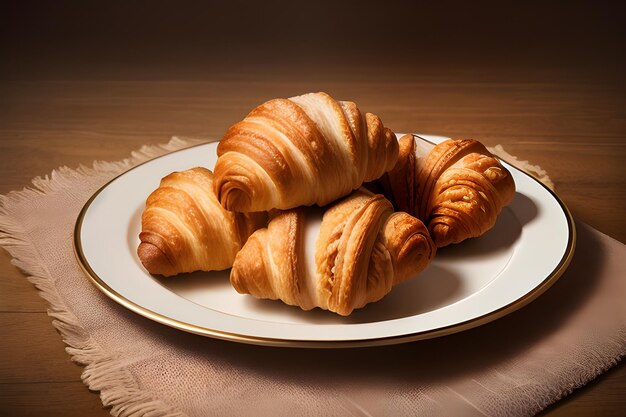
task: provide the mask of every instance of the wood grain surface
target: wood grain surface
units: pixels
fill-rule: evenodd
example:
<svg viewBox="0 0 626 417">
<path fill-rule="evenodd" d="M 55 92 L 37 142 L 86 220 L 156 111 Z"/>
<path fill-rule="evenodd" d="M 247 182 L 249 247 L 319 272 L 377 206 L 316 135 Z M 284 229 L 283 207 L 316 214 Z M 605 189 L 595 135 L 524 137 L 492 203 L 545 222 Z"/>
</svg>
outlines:
<svg viewBox="0 0 626 417">
<path fill-rule="evenodd" d="M 313 37 L 293 23 L 288 28 L 304 40 L 299 44 L 278 29 L 258 36 L 265 42 L 274 42 L 274 48 L 249 43 L 250 35 L 222 35 L 231 27 L 204 9 L 197 12 L 211 17 L 212 29 L 203 29 L 190 15 L 171 14 L 171 4 L 156 2 L 141 36 L 132 29 L 142 9 L 138 6 L 124 12 L 125 21 L 111 8 L 95 17 L 68 2 L 54 3 L 36 10 L 25 7 L 3 16 L 3 63 L 0 67 L 0 195 L 28 186 L 33 177 L 45 175 L 61 165 L 72 167 L 98 160 L 119 160 L 144 144 L 164 143 L 173 135 L 213 138 L 220 136 L 254 106 L 273 97 L 287 97 L 311 91 L 325 91 L 338 98 L 356 101 L 362 109 L 379 114 L 387 126 L 398 132 L 417 132 L 478 139 L 488 145 L 501 144 L 511 153 L 545 168 L 574 216 L 622 242 L 626 242 L 626 101 L 624 28 L 616 25 L 625 15 L 615 7 L 576 7 L 563 14 L 555 5 L 546 10 L 536 4 L 517 11 L 516 18 L 493 23 L 493 11 L 472 10 L 475 25 L 468 24 L 461 13 L 449 22 L 441 21 L 442 7 L 410 12 L 422 21 L 410 20 L 398 5 L 390 18 L 371 10 L 358 17 L 377 29 L 373 32 L 353 31 L 338 44 L 334 40 L 346 31 L 343 23 L 326 23 L 324 37 Z M 108 416 L 96 393 L 89 392 L 80 379 L 81 367 L 71 362 L 36 290 L 12 264 L 6 252 L 0 250 L 0 415 L 32 416 L 47 415 L 80 416 Z M 543 412 L 547 416 L 614 416 L 626 414 L 626 368 L 621 364 Z M 47 16 L 62 17 L 66 25 L 55 26 Z M 285 18 L 285 13 L 266 18 L 274 25 Z M 260 30 L 266 27 L 248 19 L 247 23 Z M 530 19 L 535 31 L 523 32 Z M 165 30 L 158 30 L 173 21 L 176 27 Z M 563 21 L 553 30 L 556 15 Z M 230 17 L 237 5 L 224 12 Z M 342 10 L 347 15 L 354 2 Z M 586 23 L 584 34 L 576 29 Z"/>
</svg>

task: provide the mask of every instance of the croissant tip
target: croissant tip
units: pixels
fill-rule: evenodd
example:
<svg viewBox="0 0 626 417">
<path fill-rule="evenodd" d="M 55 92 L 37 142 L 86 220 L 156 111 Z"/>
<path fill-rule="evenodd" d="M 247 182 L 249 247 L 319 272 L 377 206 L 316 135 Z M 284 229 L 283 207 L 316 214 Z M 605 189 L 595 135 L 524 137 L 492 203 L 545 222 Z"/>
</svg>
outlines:
<svg viewBox="0 0 626 417">
<path fill-rule="evenodd" d="M 417 249 L 415 248 L 426 249 L 415 253 L 417 254 L 415 255 L 420 258 L 425 256 L 429 262 L 434 256 L 436 252 L 436 245 L 434 241 L 426 231 L 416 231 L 405 240 L 402 250 L 402 252 Z"/>
<path fill-rule="evenodd" d="M 235 187 L 228 187 L 224 186 L 220 191 L 221 191 L 218 198 L 220 202 L 225 209 L 229 211 L 244 212 L 248 212 L 253 211 L 251 207 L 252 203 L 250 196 L 244 191 L 239 188 Z"/>
<path fill-rule="evenodd" d="M 449 228 L 447 225 L 438 223 L 434 224 L 430 223 L 428 229 L 431 237 L 437 248 L 442 248 L 440 247 L 446 246 L 452 242 L 446 241 L 448 240 L 447 235 L 448 230 L 449 232 Z"/>
<path fill-rule="evenodd" d="M 236 291 L 241 294 L 249 294 L 258 298 L 266 298 L 260 295 L 268 291 L 265 287 L 268 281 L 265 275 L 266 270 L 262 254 L 265 249 L 259 238 L 259 234 L 267 233 L 267 229 L 261 229 L 254 232 L 235 257 L 230 274 L 230 280 L 231 284 Z"/>
<path fill-rule="evenodd" d="M 228 175 L 222 175 L 216 174 L 217 179 L 214 183 L 214 191 L 217 198 L 221 205 L 228 211 L 247 212 L 251 211 L 252 199 L 243 187 L 240 181 Z"/>
<path fill-rule="evenodd" d="M 166 276 L 166 277 L 178 274 L 174 267 L 162 250 L 153 244 L 148 242 L 141 242 L 137 250 L 137 254 L 141 262 L 147 271 L 151 274 Z"/>
<path fill-rule="evenodd" d="M 231 286 L 240 294 L 250 294 L 250 290 L 246 284 L 246 280 L 239 269 L 234 267 L 235 268 L 231 269 L 230 278 Z"/>
</svg>

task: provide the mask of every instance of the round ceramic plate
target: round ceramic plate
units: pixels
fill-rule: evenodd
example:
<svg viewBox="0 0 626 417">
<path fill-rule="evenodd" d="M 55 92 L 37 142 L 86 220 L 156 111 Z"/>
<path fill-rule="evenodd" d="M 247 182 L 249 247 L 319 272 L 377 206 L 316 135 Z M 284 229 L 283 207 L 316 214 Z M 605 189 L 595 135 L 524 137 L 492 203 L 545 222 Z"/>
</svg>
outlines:
<svg viewBox="0 0 626 417">
<path fill-rule="evenodd" d="M 571 215 L 557 196 L 535 179 L 505 163 L 515 179 L 517 191 L 512 203 L 502 211 L 495 226 L 483 236 L 441 249 L 429 267 L 419 275 L 395 287 L 385 298 L 345 317 L 317 309 L 305 311 L 270 300 L 259 300 L 247 295 L 240 295 L 230 286 L 229 271 L 184 274 L 168 278 L 152 276 L 143 268 L 136 254 L 141 215 L 147 196 L 158 187 L 160 179 L 171 172 L 201 166 L 212 169 L 216 160 L 216 142 L 193 147 L 165 155 L 138 166 L 117 177 L 102 188 L 87 202 L 77 221 L 75 231 L 75 248 L 78 259 L 91 281 L 109 297 L 131 310 L 158 322 L 186 331 L 227 340 L 264 345 L 314 347 L 338 347 L 383 345 L 447 335 L 497 319 L 525 305 L 543 292 L 562 274 L 571 259 L 575 242 L 575 232 Z M 425 139 L 438 143 L 446 138 L 422 135 Z"/>
</svg>

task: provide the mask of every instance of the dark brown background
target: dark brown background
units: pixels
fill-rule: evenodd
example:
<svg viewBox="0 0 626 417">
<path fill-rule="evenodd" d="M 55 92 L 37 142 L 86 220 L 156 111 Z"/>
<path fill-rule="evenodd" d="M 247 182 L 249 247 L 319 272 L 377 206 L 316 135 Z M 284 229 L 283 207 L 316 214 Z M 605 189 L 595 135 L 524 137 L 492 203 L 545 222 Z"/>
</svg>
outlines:
<svg viewBox="0 0 626 417">
<path fill-rule="evenodd" d="M 554 2 L 448 1 L 433 2 L 387 1 L 250 2 L 241 0 L 222 2 L 188 1 L 142 1 L 119 2 L 58 1 L 54 2 L 16 2 L 2 6 L 0 33 L 2 44 L 2 76 L 6 78 L 42 77 L 47 79 L 90 78 L 168 78 L 174 76 L 204 78 L 218 70 L 238 74 L 281 72 L 296 67 L 309 72 L 347 70 L 359 74 L 362 70 L 406 65 L 415 71 L 445 67 L 476 69 L 496 67 L 532 69 L 558 66 L 567 73 L 589 68 L 619 74 L 624 71 L 626 26 L 620 2 Z"/>
<path fill-rule="evenodd" d="M 626 239 L 626 82 L 626 14 L 620 2 L 439 2 L 274 2 L 131 1 L 117 2 L 53 1 L 47 2 L 3 2 L 0 6 L 0 195 L 29 184 L 30 179 L 62 165 L 88 164 L 95 159 L 117 160 L 145 143 L 164 143 L 172 134 L 217 137 L 255 105 L 267 99 L 320 90 L 357 102 L 363 109 L 377 113 L 392 130 L 475 137 L 490 146 L 501 142 L 510 152 L 547 168 L 559 193 L 576 217 L 625 243 Z M 96 395 L 90 394 L 79 379 L 81 368 L 71 363 L 46 314 L 46 304 L 0 250 L 0 326 L 5 336 L 0 346 L 0 415 L 106 415 Z M 621 365 L 546 411 L 553 415 L 621 415 L 626 408 L 626 372 Z"/>
</svg>

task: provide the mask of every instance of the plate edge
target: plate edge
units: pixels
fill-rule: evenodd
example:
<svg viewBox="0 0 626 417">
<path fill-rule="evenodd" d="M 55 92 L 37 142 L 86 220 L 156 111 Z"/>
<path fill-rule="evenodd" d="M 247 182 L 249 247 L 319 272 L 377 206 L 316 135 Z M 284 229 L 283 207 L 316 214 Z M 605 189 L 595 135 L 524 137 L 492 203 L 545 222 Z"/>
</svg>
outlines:
<svg viewBox="0 0 626 417">
<path fill-rule="evenodd" d="M 176 150 L 145 161 L 117 175 L 97 190 L 86 202 L 79 213 L 75 223 L 73 241 L 73 250 L 80 267 L 93 285 L 115 302 L 142 316 L 162 324 L 191 333 L 223 340 L 256 345 L 280 347 L 315 348 L 326 348 L 371 347 L 404 343 L 449 335 L 474 328 L 501 318 L 525 306 L 540 296 L 558 280 L 568 267 L 573 257 L 576 244 L 576 229 L 572 214 L 556 193 L 536 178 L 513 165 L 504 159 L 496 157 L 536 182 L 556 200 L 566 217 L 568 228 L 568 242 L 563 256 L 553 271 L 538 285 L 523 296 L 504 306 L 483 315 L 455 324 L 441 328 L 403 335 L 368 339 L 346 340 L 296 340 L 244 335 L 206 328 L 179 321 L 147 309 L 127 299 L 109 286 L 93 271 L 84 255 L 80 238 L 80 233 L 85 214 L 93 201 L 111 183 L 127 173 L 145 164 L 174 153 L 216 142 L 217 139 Z M 430 142 L 417 134 L 413 135 Z"/>
</svg>

